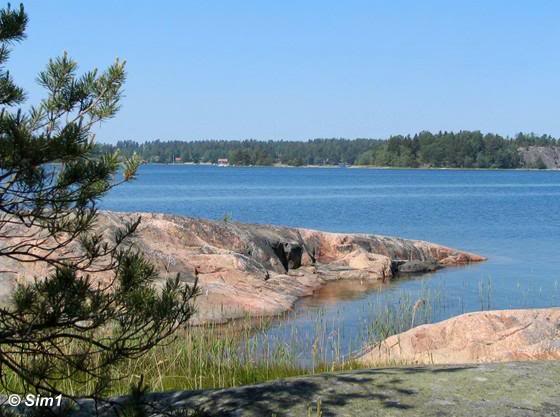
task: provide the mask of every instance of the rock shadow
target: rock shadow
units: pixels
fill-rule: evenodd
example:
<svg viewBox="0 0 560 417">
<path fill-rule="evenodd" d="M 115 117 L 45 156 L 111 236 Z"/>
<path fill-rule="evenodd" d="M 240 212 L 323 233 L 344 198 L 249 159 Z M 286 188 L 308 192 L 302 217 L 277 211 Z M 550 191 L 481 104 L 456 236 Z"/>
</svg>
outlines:
<svg viewBox="0 0 560 417">
<path fill-rule="evenodd" d="M 411 382 L 406 379 L 405 375 L 424 373 L 452 373 L 471 368 L 469 365 L 437 368 L 396 368 L 362 370 L 340 374 L 324 374 L 302 378 L 281 380 L 257 385 L 219 390 L 173 392 L 149 394 L 147 399 L 159 415 L 189 416 L 185 413 L 178 414 L 183 410 L 199 410 L 202 416 L 236 417 L 240 416 L 279 417 L 300 415 L 303 409 L 304 415 L 308 412 L 315 416 L 319 403 L 323 417 L 334 417 L 339 415 L 341 410 L 355 400 L 366 401 L 371 408 L 394 410 L 412 410 L 415 406 L 414 396 L 419 395 L 418 387 L 410 386 Z"/>
</svg>

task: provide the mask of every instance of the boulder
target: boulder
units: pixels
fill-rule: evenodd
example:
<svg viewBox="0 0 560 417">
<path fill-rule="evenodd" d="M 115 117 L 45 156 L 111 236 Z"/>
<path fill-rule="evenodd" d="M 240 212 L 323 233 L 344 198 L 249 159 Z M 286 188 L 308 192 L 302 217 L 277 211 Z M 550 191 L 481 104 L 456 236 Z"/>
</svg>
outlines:
<svg viewBox="0 0 560 417">
<path fill-rule="evenodd" d="M 490 311 L 468 313 L 434 324 L 422 325 L 400 334 L 389 337 L 379 344 L 372 347 L 357 359 L 365 365 L 394 363 L 405 364 L 454 364 L 538 360 L 560 360 L 560 308 Z"/>
<path fill-rule="evenodd" d="M 436 271 L 437 269 L 441 268 L 440 264 L 434 259 L 430 259 L 428 260 L 413 260 L 407 261 L 395 262 L 396 266 L 396 271 L 400 273 L 423 273 Z"/>
</svg>

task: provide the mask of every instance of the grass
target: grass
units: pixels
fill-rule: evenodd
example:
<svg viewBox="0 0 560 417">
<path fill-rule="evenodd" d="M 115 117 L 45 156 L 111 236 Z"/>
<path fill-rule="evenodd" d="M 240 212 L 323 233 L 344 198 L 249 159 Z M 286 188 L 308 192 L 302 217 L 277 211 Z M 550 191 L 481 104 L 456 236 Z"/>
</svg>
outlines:
<svg viewBox="0 0 560 417">
<path fill-rule="evenodd" d="M 145 383 L 154 391 L 178 390 L 192 390 L 212 388 L 222 388 L 257 383 L 274 379 L 304 375 L 321 372 L 356 369 L 360 366 L 353 360 L 316 361 L 311 368 L 302 365 L 296 360 L 297 352 L 289 340 L 282 343 L 262 336 L 270 325 L 269 319 L 264 319 L 256 325 L 252 319 L 243 319 L 228 325 L 219 325 L 209 324 L 181 332 L 171 343 L 157 347 L 144 357 L 129 361 L 115 370 L 115 376 L 122 378 L 120 382 L 115 388 L 115 394 L 122 394 L 143 375 Z"/>
<path fill-rule="evenodd" d="M 419 294 L 413 294 L 402 290 L 396 302 L 389 304 L 377 304 L 375 312 L 375 317 L 371 324 L 367 329 L 366 345 L 371 345 L 379 342 L 395 334 L 403 332 L 418 325 L 432 323 L 437 313 L 445 308 L 445 300 L 441 289 L 436 289 L 422 288 Z"/>
<path fill-rule="evenodd" d="M 154 348 L 144 356 L 133 360 L 129 360 L 114 368 L 112 376 L 117 380 L 108 395 L 120 395 L 128 393 L 132 385 L 137 385 L 141 377 L 150 391 L 191 390 L 231 387 L 262 382 L 275 379 L 319 373 L 352 370 L 363 366 L 356 361 L 343 356 L 342 352 L 348 349 L 340 335 L 340 329 L 333 329 L 321 312 L 314 316 L 313 338 L 299 332 L 294 325 L 285 333 L 272 337 L 269 333 L 271 326 L 288 318 L 287 316 L 272 318 L 268 317 L 256 318 L 247 317 L 227 324 L 207 324 L 180 331 L 173 340 Z M 416 323 L 425 322 L 432 302 L 428 301 L 413 313 L 414 299 L 404 292 L 395 306 L 382 308 L 379 304 L 375 322 L 365 329 L 370 341 L 379 340 L 393 333 L 405 330 L 411 326 L 413 314 L 417 314 Z M 61 390 L 75 396 L 91 391 L 94 381 L 79 386 L 73 385 L 69 378 L 60 381 Z M 17 392 L 23 392 L 15 375 L 9 384 Z M 311 359 L 306 362 L 301 360 L 301 351 L 309 352 Z"/>
<path fill-rule="evenodd" d="M 138 383 L 141 377 L 151 391 L 188 390 L 231 387 L 262 382 L 274 379 L 328 372 L 353 370 L 363 366 L 343 352 L 357 352 L 365 346 L 356 345 L 356 339 L 345 338 L 343 325 L 334 322 L 319 311 L 313 314 L 313 329 L 303 332 L 288 320 L 288 315 L 274 318 L 243 318 L 225 325 L 207 324 L 180 331 L 172 341 L 156 347 L 143 357 L 125 362 L 113 369 L 113 376 L 118 379 L 108 395 L 128 394 L 130 386 Z M 394 334 L 402 332 L 418 325 L 432 322 L 445 309 L 448 301 L 443 290 L 423 288 L 419 291 L 411 292 L 400 289 L 390 303 L 381 298 L 366 307 L 372 311 L 373 320 L 361 324 L 359 339 L 365 345 L 372 345 Z M 479 297 L 482 311 L 490 307 L 492 295 L 492 283 L 488 280 L 479 283 Z M 93 382 L 84 386 L 72 386 L 69 381 L 64 380 L 59 383 L 63 391 L 75 395 L 89 391 Z M 283 332 L 275 333 L 270 330 L 279 322 L 287 325 Z M 14 377 L 12 386 L 17 390 L 18 382 Z M 302 360 L 302 352 L 306 353 L 307 360 Z"/>
<path fill-rule="evenodd" d="M 333 329 L 323 315 L 319 313 L 314 316 L 313 338 L 306 334 L 300 334 L 295 326 L 288 327 L 287 332 L 271 337 L 269 331 L 272 325 L 287 318 L 243 318 L 225 325 L 207 324 L 181 331 L 170 343 L 156 347 L 143 357 L 125 362 L 114 370 L 114 376 L 119 380 L 110 394 L 117 395 L 128 393 L 130 386 L 138 383 L 142 375 L 145 384 L 153 391 L 190 390 L 231 387 L 262 382 L 282 378 L 320 373 L 359 369 L 363 366 L 351 357 L 344 357 L 342 352 L 349 349 L 344 343 L 352 343 L 340 337 L 340 329 Z M 404 291 L 399 295 L 397 303 L 388 307 L 381 304 L 374 306 L 376 319 L 364 329 L 369 344 L 399 332 L 404 331 L 415 325 L 430 322 L 434 307 L 438 305 L 439 293 L 426 290 L 422 295 L 422 303 Z M 88 387 L 73 387 L 62 383 L 65 391 L 75 394 L 86 391 Z M 310 361 L 301 361 L 301 351 L 309 353 Z"/>
</svg>

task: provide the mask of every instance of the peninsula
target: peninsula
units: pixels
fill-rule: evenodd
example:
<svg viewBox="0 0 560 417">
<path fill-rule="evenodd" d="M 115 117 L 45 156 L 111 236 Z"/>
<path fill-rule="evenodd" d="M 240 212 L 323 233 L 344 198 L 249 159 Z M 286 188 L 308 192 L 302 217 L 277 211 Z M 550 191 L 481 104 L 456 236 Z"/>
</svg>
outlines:
<svg viewBox="0 0 560 417">
<path fill-rule="evenodd" d="M 201 292 L 196 301 L 197 312 L 192 322 L 222 321 L 248 315 L 274 315 L 290 309 L 298 299 L 310 295 L 327 281 L 349 279 L 389 281 L 399 272 L 408 273 L 432 271 L 442 267 L 484 261 L 484 257 L 428 242 L 375 235 L 334 233 L 298 228 L 208 220 L 164 214 L 103 212 L 100 216 L 97 227 L 101 230 L 113 230 L 123 223 L 141 217 L 141 223 L 131 243 L 155 264 L 163 278 L 178 274 L 186 282 L 194 282 L 196 274 Z M 47 266 L 1 258 L 0 268 L 3 272 L 1 294 L 8 294 L 18 280 L 44 276 Z M 108 280 L 108 275 L 101 273 L 95 279 Z"/>
</svg>

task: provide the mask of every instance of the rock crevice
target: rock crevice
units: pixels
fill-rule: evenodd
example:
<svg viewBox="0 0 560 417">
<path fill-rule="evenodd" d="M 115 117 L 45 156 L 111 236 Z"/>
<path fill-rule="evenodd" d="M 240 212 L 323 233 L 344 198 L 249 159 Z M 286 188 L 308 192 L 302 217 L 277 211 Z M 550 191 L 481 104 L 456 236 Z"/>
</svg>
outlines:
<svg viewBox="0 0 560 417">
<path fill-rule="evenodd" d="M 165 214 L 104 212 L 99 215 L 98 227 L 110 230 L 123 222 L 142 216 L 142 221 L 132 242 L 156 265 L 163 276 L 180 274 L 183 280 L 192 282 L 197 270 L 202 294 L 197 300 L 198 311 L 196 321 L 218 321 L 248 315 L 274 315 L 291 308 L 299 298 L 310 295 L 326 281 L 338 279 L 389 280 L 398 272 L 425 272 L 433 268 L 482 261 L 485 257 L 426 242 L 374 235 L 331 233 L 307 229 L 206 220 Z M 42 267 L 0 259 L 0 270 L 9 270 L 14 272 L 2 274 L 2 284 L 6 289 L 17 279 L 39 278 L 47 273 L 47 266 Z"/>
</svg>

